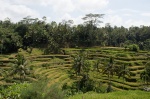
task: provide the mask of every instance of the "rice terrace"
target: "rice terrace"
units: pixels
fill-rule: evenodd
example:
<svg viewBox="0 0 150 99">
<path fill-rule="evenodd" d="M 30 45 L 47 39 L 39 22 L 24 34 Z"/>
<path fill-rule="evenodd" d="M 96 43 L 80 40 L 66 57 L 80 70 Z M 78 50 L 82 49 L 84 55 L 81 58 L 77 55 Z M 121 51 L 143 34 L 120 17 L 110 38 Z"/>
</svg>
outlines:
<svg viewBox="0 0 150 99">
<path fill-rule="evenodd" d="M 0 19 L 0 99 L 149 99 L 150 97 L 150 26 L 149 19 L 150 13 L 148 13 L 149 8 L 148 1 L 139 1 L 129 0 L 122 1 L 116 0 L 81 0 L 83 1 L 75 0 L 37 0 L 36 2 L 32 0 L 22 1 L 24 0 L 14 0 L 13 2 L 9 0 L 1 1 L 0 2 L 0 10 L 1 14 Z"/>
<path fill-rule="evenodd" d="M 145 82 L 148 80 L 142 80 L 141 78 L 141 74 L 145 71 L 146 65 L 148 61 L 148 57 L 149 53 L 146 51 L 132 52 L 134 51 L 128 51 L 128 49 L 116 47 L 92 47 L 90 48 L 83 48 L 85 49 L 77 48 L 65 48 L 62 50 L 66 53 L 64 54 L 54 54 L 44 55 L 41 53 L 43 52 L 38 49 L 33 48 L 32 53 L 29 54 L 29 53 L 23 50 L 22 50 L 18 52 L 20 55 L 24 55 L 25 59 L 29 60 L 29 64 L 26 68 L 30 69 L 30 74 L 26 75 L 24 79 L 19 77 L 21 76 L 25 76 L 18 73 L 11 77 L 12 75 L 5 77 L 5 72 L 12 70 L 11 63 L 15 62 L 16 56 L 17 54 L 15 53 L 7 55 L 2 55 L 1 58 L 1 78 L 0 76 L 1 80 L 0 82 L 1 86 L 14 86 L 14 83 L 17 84 L 15 83 L 23 82 L 27 84 L 33 82 L 35 82 L 46 79 L 46 83 L 48 87 L 57 85 L 58 89 L 62 89 L 64 87 L 66 91 L 67 89 L 67 94 L 75 94 L 79 91 L 76 90 L 82 90 L 84 94 L 87 90 L 99 93 L 106 93 L 107 91 L 111 91 L 115 92 L 117 91 L 124 92 L 124 90 L 145 90 L 142 88 L 149 86 L 149 82 Z M 89 66 L 88 69 L 86 67 L 76 67 L 73 71 L 73 64 L 79 65 L 80 63 L 75 63 L 77 60 L 77 62 L 81 62 L 83 61 L 88 63 L 82 63 L 81 64 Z M 80 59 L 74 59 L 74 57 L 77 58 L 83 58 L 83 56 L 76 56 L 76 54 L 82 52 L 81 54 L 86 53 L 86 61 L 84 60 L 80 61 Z M 72 85 L 76 82 L 84 83 L 82 89 L 80 89 L 76 88 L 76 85 Z M 80 73 L 76 74 L 72 71 L 80 72 L 76 69 L 81 68 Z M 145 92 L 145 94 L 147 98 L 149 97 L 149 93 Z M 96 97 L 102 98 L 102 96 L 97 94 Z M 113 61 L 112 63 L 110 61 L 110 57 L 112 57 Z M 109 90 L 108 88 L 109 84 L 112 86 Z M 104 73 L 104 71 L 106 68 L 108 72 Z M 112 66 L 114 67 L 106 67 L 111 65 L 110 64 L 114 65 Z M 88 75 L 88 78 L 84 77 L 84 75 Z M 81 95 L 81 97 L 76 98 L 78 99 L 84 97 Z M 86 71 L 82 70 L 83 68 L 87 69 Z M 15 97 L 16 96 L 14 95 L 18 93 L 11 94 Z M 29 84 L 24 88 L 28 88 Z M 122 77 L 120 74 L 122 70 Z M 38 88 L 39 92 L 42 90 Z M 140 93 L 144 93 L 144 92 L 140 91 L 139 92 Z M 16 85 L 15 85 L 16 88 L 18 86 Z M 137 96 L 138 98 L 138 93 L 137 94 L 136 98 Z M 129 72 L 129 76 L 127 75 Z M 6 90 L 8 89 L 4 89 L 2 90 Z M 4 93 L 7 94 L 9 93 Z M 72 96 L 71 99 L 73 98 Z"/>
</svg>

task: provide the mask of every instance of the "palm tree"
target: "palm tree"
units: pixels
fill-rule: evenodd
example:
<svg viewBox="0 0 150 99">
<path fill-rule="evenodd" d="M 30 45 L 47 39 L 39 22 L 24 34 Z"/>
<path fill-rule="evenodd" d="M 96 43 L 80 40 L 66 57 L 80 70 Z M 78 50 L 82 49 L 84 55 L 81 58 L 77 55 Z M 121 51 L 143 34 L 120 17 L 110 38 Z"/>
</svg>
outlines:
<svg viewBox="0 0 150 99">
<path fill-rule="evenodd" d="M 140 76 L 141 80 L 144 80 L 142 81 L 148 85 L 149 80 L 150 82 L 150 62 L 148 62 L 145 64 L 145 68 L 143 72 L 141 72 Z"/>
<path fill-rule="evenodd" d="M 98 73 L 99 71 L 100 73 L 100 69 L 104 69 L 102 68 L 104 67 L 101 62 L 103 61 L 100 59 L 99 59 L 94 62 L 94 66 L 93 66 L 95 71 L 96 69 Z"/>
<path fill-rule="evenodd" d="M 74 58 L 74 62 L 72 68 L 75 72 L 76 74 L 76 76 L 81 74 L 88 73 L 90 69 L 90 65 L 88 61 L 86 59 L 86 53 L 84 53 L 81 49 L 81 52 L 77 54 Z"/>
<path fill-rule="evenodd" d="M 97 72 L 101 72 L 99 70 L 100 63 L 100 59 L 99 58 L 96 62 L 95 60 L 94 67 L 94 71 L 96 68 Z"/>
<path fill-rule="evenodd" d="M 114 72 L 113 73 L 114 69 L 114 64 L 113 66 L 114 62 L 114 61 L 112 57 L 110 57 L 109 62 L 105 68 L 103 70 L 103 74 L 107 74 L 109 82 L 111 81 L 111 76 L 113 76 Z"/>
<path fill-rule="evenodd" d="M 72 67 L 76 73 L 76 75 L 81 74 L 82 70 L 83 72 L 84 64 L 84 57 L 83 56 L 79 54 L 79 56 L 78 54 L 75 58 L 74 56 L 74 60 L 73 67 Z"/>
<path fill-rule="evenodd" d="M 145 69 L 142 73 L 141 71 L 140 78 L 142 81 L 143 79 L 143 85 L 146 83 L 148 86 L 148 82 L 150 78 L 150 76 L 149 76 L 147 71 Z"/>
<path fill-rule="evenodd" d="M 13 64 L 11 64 L 12 66 L 11 71 L 9 75 L 9 76 L 17 74 L 20 76 L 20 80 L 24 80 L 27 73 L 28 75 L 29 73 L 29 69 L 25 66 L 27 66 L 28 62 L 29 61 L 25 60 L 24 56 L 20 54 L 19 55 L 18 53 L 17 58 Z"/>
<path fill-rule="evenodd" d="M 118 75 L 118 78 L 123 77 L 123 83 L 124 83 L 126 76 L 130 77 L 130 72 L 128 68 L 127 68 L 125 64 L 123 65 L 122 65 L 119 71 L 120 71 Z M 124 87 L 123 88 L 124 90 Z"/>
<path fill-rule="evenodd" d="M 103 73 L 103 74 L 107 74 L 108 78 L 108 82 L 109 80 L 108 85 L 107 92 L 111 92 L 112 91 L 111 84 L 111 77 L 113 77 L 115 66 L 114 65 L 114 61 L 112 57 L 110 57 L 108 65 L 104 68 Z"/>
</svg>

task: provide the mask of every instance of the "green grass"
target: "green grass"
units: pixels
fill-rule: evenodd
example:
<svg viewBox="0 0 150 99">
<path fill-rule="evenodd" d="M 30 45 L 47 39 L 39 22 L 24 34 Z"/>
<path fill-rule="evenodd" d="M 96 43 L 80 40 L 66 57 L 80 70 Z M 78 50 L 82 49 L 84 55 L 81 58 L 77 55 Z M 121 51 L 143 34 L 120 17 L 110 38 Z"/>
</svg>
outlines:
<svg viewBox="0 0 150 99">
<path fill-rule="evenodd" d="M 139 91 L 141 90 L 136 90 L 134 91 L 130 90 L 128 91 L 120 91 L 109 93 L 103 93 L 105 94 L 90 92 L 88 93 L 75 95 L 71 97 L 68 98 L 70 99 L 149 99 L 150 97 L 150 96 L 149 92 Z"/>
</svg>

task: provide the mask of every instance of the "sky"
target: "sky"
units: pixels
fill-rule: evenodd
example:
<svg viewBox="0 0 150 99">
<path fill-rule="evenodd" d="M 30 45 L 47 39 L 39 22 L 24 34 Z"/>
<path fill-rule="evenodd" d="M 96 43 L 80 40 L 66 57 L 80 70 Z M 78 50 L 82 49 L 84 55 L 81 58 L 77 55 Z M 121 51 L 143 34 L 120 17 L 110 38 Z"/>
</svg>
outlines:
<svg viewBox="0 0 150 99">
<path fill-rule="evenodd" d="M 127 27 L 134 26 L 142 26 L 140 25 L 150 26 L 150 0 L 0 0 L 0 20 L 5 20 L 6 18 L 10 18 L 12 22 L 17 22 L 24 18 L 25 17 L 30 16 L 34 18 L 37 18 L 42 19 L 43 15 L 47 17 L 47 22 L 49 23 L 52 21 L 60 22 L 63 20 L 73 20 L 75 25 L 78 24 L 83 23 L 83 22 L 82 18 L 87 14 L 91 13 L 96 14 L 105 14 L 105 16 L 101 19 L 100 20 L 104 22 L 99 25 L 104 27 L 106 23 L 110 23 L 111 26 L 123 26 L 129 28 Z"/>
</svg>

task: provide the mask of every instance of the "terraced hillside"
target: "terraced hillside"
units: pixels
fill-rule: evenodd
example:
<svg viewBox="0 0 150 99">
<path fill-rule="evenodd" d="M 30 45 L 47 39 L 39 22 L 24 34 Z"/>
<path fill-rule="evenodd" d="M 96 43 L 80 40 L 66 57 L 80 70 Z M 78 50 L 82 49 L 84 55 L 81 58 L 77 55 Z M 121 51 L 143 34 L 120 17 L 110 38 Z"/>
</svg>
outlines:
<svg viewBox="0 0 150 99">
<path fill-rule="evenodd" d="M 131 89 L 139 89 L 143 86 L 141 86 L 142 82 L 140 79 L 140 73 L 144 70 L 145 66 L 146 61 L 147 63 L 148 52 L 144 51 L 134 52 L 129 51 L 125 51 L 124 48 L 109 47 L 101 48 L 97 48 L 99 47 L 95 48 L 87 48 L 83 50 L 87 51 L 88 59 L 89 61 L 93 62 L 99 59 L 101 60 L 101 64 L 103 65 L 107 63 L 110 57 L 113 57 L 114 59 L 115 66 L 120 66 L 124 64 L 127 66 L 131 73 L 131 77 L 126 77 L 126 81 L 125 79 L 124 83 L 122 78 L 118 79 L 118 75 L 114 75 L 111 80 L 113 86 L 112 86 L 114 90 Z M 43 78 L 49 79 L 49 86 L 54 84 L 56 83 L 60 83 L 60 88 L 64 83 L 71 84 L 75 81 L 71 77 L 70 79 L 68 72 L 72 66 L 73 60 L 72 55 L 74 55 L 82 49 L 68 48 L 70 49 L 67 48 L 63 49 L 65 51 L 65 55 L 59 54 L 42 55 L 42 52 L 38 52 L 34 50 L 33 49 L 33 53 L 30 54 L 26 52 L 19 52 L 24 54 L 26 58 L 26 59 L 30 60 L 30 62 L 28 66 L 31 70 L 31 74 L 27 76 L 27 77 L 26 81 L 30 81 L 37 80 Z M 12 54 L 10 55 L 6 55 L 0 56 L 0 63 L 1 71 L 0 80 L 0 84 L 3 85 L 11 84 L 16 81 L 8 81 L 4 78 L 3 74 L 4 74 L 3 70 L 7 70 L 11 68 L 11 66 L 9 66 L 9 63 L 13 62 L 16 54 Z M 109 82 L 107 75 L 98 74 L 96 71 L 91 71 L 90 75 L 92 76 L 95 81 L 101 82 L 105 85 Z"/>
<path fill-rule="evenodd" d="M 35 53 L 37 52 L 34 52 L 30 54 L 24 51 L 21 52 L 19 52 L 19 53 L 24 55 L 25 57 L 29 62 L 28 67 L 30 70 L 30 74 L 28 75 L 26 75 L 26 77 L 25 81 L 34 81 L 36 80 L 46 78 L 44 79 L 49 79 L 49 85 L 55 84 L 56 83 L 60 83 L 60 87 L 65 83 L 71 84 L 74 81 L 70 79 L 68 74 L 67 73 L 69 69 L 70 69 L 72 65 L 71 66 L 72 61 L 70 55 L 59 55 L 61 54 L 55 55 L 42 55 L 42 53 L 38 54 Z M 16 75 L 15 79 L 9 79 L 9 81 L 8 82 L 7 77 L 4 76 L 5 72 L 9 73 L 8 72 L 10 71 L 11 67 L 10 63 L 13 63 L 16 58 L 16 54 L 13 54 L 9 55 L 4 55 L 0 57 L 0 65 L 1 69 L 0 74 L 1 72 L 0 79 L 0 85 L 9 85 L 15 83 L 13 82 L 17 82 L 17 78 L 18 79 L 20 78 Z"/>
<path fill-rule="evenodd" d="M 119 76 L 115 75 L 111 78 L 111 82 L 113 86 L 112 86 L 114 90 L 118 90 L 127 89 L 125 90 L 131 89 L 135 90 L 136 89 L 141 89 L 142 87 L 142 82 L 140 78 L 140 74 L 143 70 L 144 72 L 145 65 L 148 61 L 148 56 L 149 56 L 148 52 L 144 51 L 134 52 L 126 50 L 123 48 L 109 47 L 105 48 L 107 47 L 103 48 L 92 48 L 84 49 L 88 54 L 88 60 L 93 61 L 100 59 L 102 61 L 100 62 L 103 66 L 107 64 L 108 64 L 109 58 L 112 57 L 114 58 L 114 66 L 120 66 L 125 65 L 129 70 L 131 75 L 130 76 L 130 77 L 125 76 L 125 81 L 123 81 L 123 78 L 118 79 L 118 77 Z M 96 81 L 102 82 L 104 83 L 108 83 L 108 79 L 107 75 L 97 74 L 98 73 L 94 71 L 93 70 L 91 74 L 95 80 Z M 70 54 L 71 55 L 76 53 L 81 49 L 66 49 L 66 52 Z"/>
</svg>

